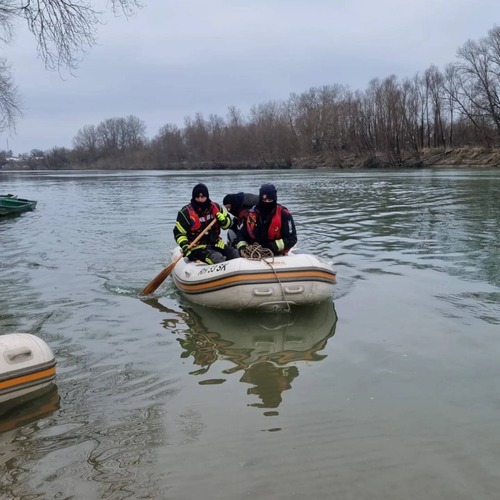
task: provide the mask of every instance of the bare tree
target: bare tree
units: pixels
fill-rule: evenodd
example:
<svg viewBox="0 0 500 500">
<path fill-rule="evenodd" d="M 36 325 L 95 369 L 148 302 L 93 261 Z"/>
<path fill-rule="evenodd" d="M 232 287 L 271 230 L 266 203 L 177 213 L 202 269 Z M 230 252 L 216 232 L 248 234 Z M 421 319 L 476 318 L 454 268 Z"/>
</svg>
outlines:
<svg viewBox="0 0 500 500">
<path fill-rule="evenodd" d="M 454 97 L 459 105 L 461 111 L 475 126 L 479 137 L 489 146 L 499 142 L 500 133 L 500 27 L 495 27 L 489 31 L 488 37 L 483 38 L 478 42 L 468 40 L 458 51 L 459 62 L 455 65 L 456 83 Z"/>
<path fill-rule="evenodd" d="M 37 44 L 37 50 L 47 69 L 58 70 L 65 68 L 71 71 L 75 70 L 86 51 L 96 43 L 96 31 L 104 13 L 95 7 L 93 0 L 0 0 L 0 44 L 11 44 L 15 23 L 19 20 L 24 20 L 34 37 Z M 10 69 L 5 60 L 0 59 L 0 130 L 13 127 L 16 118 L 20 116 L 20 107 Z M 108 6 L 115 15 L 121 13 L 128 17 L 137 9 L 142 7 L 141 0 L 108 0 Z"/>
<path fill-rule="evenodd" d="M 255 156 L 255 146 L 253 138 L 254 125 L 248 122 L 247 118 L 244 117 L 241 111 L 234 106 L 229 106 L 226 121 L 226 132 L 225 136 L 226 144 L 226 151 L 229 158 L 234 161 L 248 161 Z"/>
<path fill-rule="evenodd" d="M 123 120 L 122 125 L 123 128 L 122 133 L 122 148 L 131 151 L 136 151 L 142 148 L 147 143 L 146 134 L 146 124 L 136 116 L 130 115 Z"/>
<path fill-rule="evenodd" d="M 455 125 L 455 111 L 460 112 L 460 106 L 458 105 L 457 92 L 458 94 L 457 85 L 457 66 L 453 64 L 448 64 L 445 70 L 443 83 L 443 87 L 446 98 L 447 110 L 448 110 L 450 122 L 448 138 L 448 142 L 450 146 L 455 146 L 455 141 L 454 129 Z"/>
<path fill-rule="evenodd" d="M 290 166 L 292 162 L 292 158 L 296 153 L 296 142 L 295 133 L 291 125 L 291 118 L 290 105 L 280 101 L 270 101 L 251 108 L 250 128 L 252 131 L 257 158 L 260 162 L 272 164 L 283 164 Z"/>
<path fill-rule="evenodd" d="M 21 105 L 11 73 L 10 68 L 7 64 L 5 59 L 0 58 L 0 132 L 7 129 L 14 129 L 16 117 L 21 116 Z"/>
<path fill-rule="evenodd" d="M 424 73 L 423 79 L 429 103 L 428 109 L 432 115 L 432 126 L 429 120 L 427 124 L 428 132 L 428 142 L 427 146 L 430 147 L 432 137 L 432 146 L 437 147 L 446 145 L 446 141 L 444 131 L 443 109 L 444 97 L 444 78 L 442 74 L 435 65 L 431 65 Z"/>
<path fill-rule="evenodd" d="M 293 94 L 290 97 L 292 107 L 294 115 L 295 126 L 302 151 L 308 154 L 314 154 L 321 153 L 324 148 L 322 130 L 322 111 L 320 93 L 320 89 L 316 88 L 311 88 L 310 90 L 299 95 Z"/>
<path fill-rule="evenodd" d="M 98 136 L 95 125 L 86 125 L 78 130 L 77 134 L 73 140 L 73 145 L 75 149 L 80 149 L 89 153 L 95 153 L 97 149 L 98 145 Z"/>
<path fill-rule="evenodd" d="M 45 153 L 44 163 L 47 169 L 62 169 L 67 168 L 70 163 L 71 152 L 67 149 L 63 147 L 55 147 Z"/>
<path fill-rule="evenodd" d="M 185 160 L 186 156 L 186 146 L 185 148 L 182 132 L 175 124 L 167 124 L 161 127 L 157 135 L 151 141 L 150 147 L 152 155 L 155 161 L 162 165 L 166 164 L 167 165 L 179 163 Z"/>
<path fill-rule="evenodd" d="M 146 141 L 145 132 L 146 128 L 144 122 L 138 118 L 133 116 L 125 118 L 110 118 L 105 120 L 98 125 L 96 129 L 97 141 L 100 151 L 106 156 L 112 155 L 117 153 L 136 151 L 142 147 Z"/>
<path fill-rule="evenodd" d="M 418 83 L 418 76 L 411 79 L 408 78 L 404 80 L 401 86 L 402 105 L 401 110 L 404 125 L 403 127 L 405 140 L 404 149 L 408 149 L 415 159 L 419 158 L 422 144 L 420 142 L 420 126 L 421 120 L 420 111 L 422 108 L 422 101 Z"/>
<path fill-rule="evenodd" d="M 207 161 L 210 144 L 210 136 L 208 124 L 204 119 L 202 113 L 196 113 L 194 119 L 190 117 L 186 117 L 185 120 L 184 137 L 187 150 L 187 159 L 194 162 Z"/>
</svg>

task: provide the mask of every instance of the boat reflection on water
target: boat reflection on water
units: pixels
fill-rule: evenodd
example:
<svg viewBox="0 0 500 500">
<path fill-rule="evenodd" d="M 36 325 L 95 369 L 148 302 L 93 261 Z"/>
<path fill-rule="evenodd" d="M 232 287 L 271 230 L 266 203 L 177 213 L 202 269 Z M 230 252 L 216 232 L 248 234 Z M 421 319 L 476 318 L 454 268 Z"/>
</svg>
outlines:
<svg viewBox="0 0 500 500">
<path fill-rule="evenodd" d="M 0 434 L 4 432 L 10 431 L 27 425 L 49 416 L 59 408 L 60 402 L 60 398 L 57 386 L 54 384 L 39 391 L 40 395 L 36 398 L 29 401 L 20 406 L 11 409 L 0 417 Z"/>
<path fill-rule="evenodd" d="M 227 376 L 241 371 L 240 382 L 251 385 L 247 390 L 247 394 L 257 396 L 260 400 L 249 405 L 260 408 L 277 408 L 282 400 L 282 393 L 292 387 L 292 382 L 299 374 L 299 362 L 311 362 L 323 360 L 327 356 L 321 353 L 330 338 L 334 335 L 337 318 L 333 303 L 329 300 L 319 304 L 293 308 L 288 312 L 264 313 L 257 311 L 237 311 L 217 310 L 189 304 L 183 306 L 183 319 L 188 326 L 178 340 L 183 350 L 181 358 L 191 358 L 197 369 L 189 373 L 200 378 L 219 365 L 221 370 L 217 377 L 201 379 L 199 385 L 211 385 L 224 383 Z M 145 301 L 157 309 L 173 313 L 153 299 Z M 177 333 L 181 333 L 169 322 L 163 326 Z"/>
</svg>

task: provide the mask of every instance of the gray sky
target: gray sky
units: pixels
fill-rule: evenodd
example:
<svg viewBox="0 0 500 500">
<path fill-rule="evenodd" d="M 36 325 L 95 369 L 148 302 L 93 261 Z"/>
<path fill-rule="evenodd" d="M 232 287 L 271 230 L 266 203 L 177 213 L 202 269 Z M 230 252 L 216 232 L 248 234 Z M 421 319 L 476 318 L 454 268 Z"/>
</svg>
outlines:
<svg viewBox="0 0 500 500">
<path fill-rule="evenodd" d="M 108 17 L 98 32 L 99 44 L 90 50 L 74 76 L 47 71 L 37 55 L 35 39 L 20 25 L 13 43 L 3 52 L 12 65 L 18 89 L 24 104 L 24 116 L 18 122 L 15 134 L 0 135 L 0 149 L 10 148 L 16 154 L 59 146 L 71 148 L 74 135 L 85 125 L 98 125 L 102 120 L 133 115 L 144 121 L 150 138 L 156 135 L 160 127 L 168 123 L 184 127 L 184 118 L 200 111 L 206 119 L 212 113 L 226 118 L 228 106 L 236 106 L 246 116 L 252 106 L 274 100 L 285 100 L 293 93 L 302 93 L 313 87 L 341 83 L 355 89 L 365 90 L 370 80 L 395 74 L 400 79 L 413 76 L 434 64 L 441 69 L 456 59 L 456 50 L 469 39 L 478 40 L 500 21 L 500 2 L 496 0 L 421 0 L 414 2 L 403 0 L 210 0 L 145 0 L 145 7 L 129 19 Z M 105 5 L 104 0 L 95 0 L 97 6 Z"/>
</svg>

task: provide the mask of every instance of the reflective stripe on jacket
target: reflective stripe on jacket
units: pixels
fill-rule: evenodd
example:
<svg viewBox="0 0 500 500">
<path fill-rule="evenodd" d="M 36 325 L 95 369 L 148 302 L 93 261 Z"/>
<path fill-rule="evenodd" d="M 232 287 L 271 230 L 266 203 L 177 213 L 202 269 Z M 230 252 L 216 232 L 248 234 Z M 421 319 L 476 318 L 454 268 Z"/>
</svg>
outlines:
<svg viewBox="0 0 500 500">
<path fill-rule="evenodd" d="M 201 213 L 197 212 L 191 204 L 188 204 L 179 211 L 176 223 L 174 229 L 174 237 L 177 244 L 181 247 L 191 242 L 200 234 L 204 232 L 206 228 L 215 217 L 220 208 L 213 200 L 206 210 Z M 194 249 L 201 248 L 209 244 L 215 244 L 220 238 L 220 224 L 215 224 L 210 230 L 208 234 L 204 235 L 199 243 Z M 230 222 L 228 217 L 228 223 Z"/>
</svg>

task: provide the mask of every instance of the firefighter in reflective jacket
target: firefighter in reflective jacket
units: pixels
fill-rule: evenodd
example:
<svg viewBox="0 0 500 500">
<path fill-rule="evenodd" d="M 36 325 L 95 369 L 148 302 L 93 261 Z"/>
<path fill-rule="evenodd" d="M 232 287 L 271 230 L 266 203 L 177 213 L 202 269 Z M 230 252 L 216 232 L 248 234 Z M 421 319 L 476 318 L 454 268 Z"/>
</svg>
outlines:
<svg viewBox="0 0 500 500">
<path fill-rule="evenodd" d="M 249 211 L 248 215 L 245 222 L 238 232 L 236 247 L 240 252 L 244 247 L 256 242 L 260 244 L 262 247 L 270 249 L 276 255 L 285 255 L 297 242 L 297 238 L 295 226 L 292 215 L 287 208 L 277 203 L 277 192 L 275 186 L 271 184 L 263 184 L 260 189 L 259 194 L 259 201 L 257 205 Z"/>
<path fill-rule="evenodd" d="M 226 229 L 231 225 L 231 220 L 225 208 L 210 200 L 208 189 L 205 184 L 199 183 L 193 189 L 191 202 L 179 211 L 173 232 L 176 243 L 181 247 L 183 255 L 191 260 L 199 260 L 210 264 L 214 264 L 239 257 L 237 250 L 225 244 L 220 235 L 220 229 Z M 204 232 L 206 227 L 216 218 L 218 220 L 193 248 L 189 248 L 189 244 L 200 234 Z"/>
</svg>

